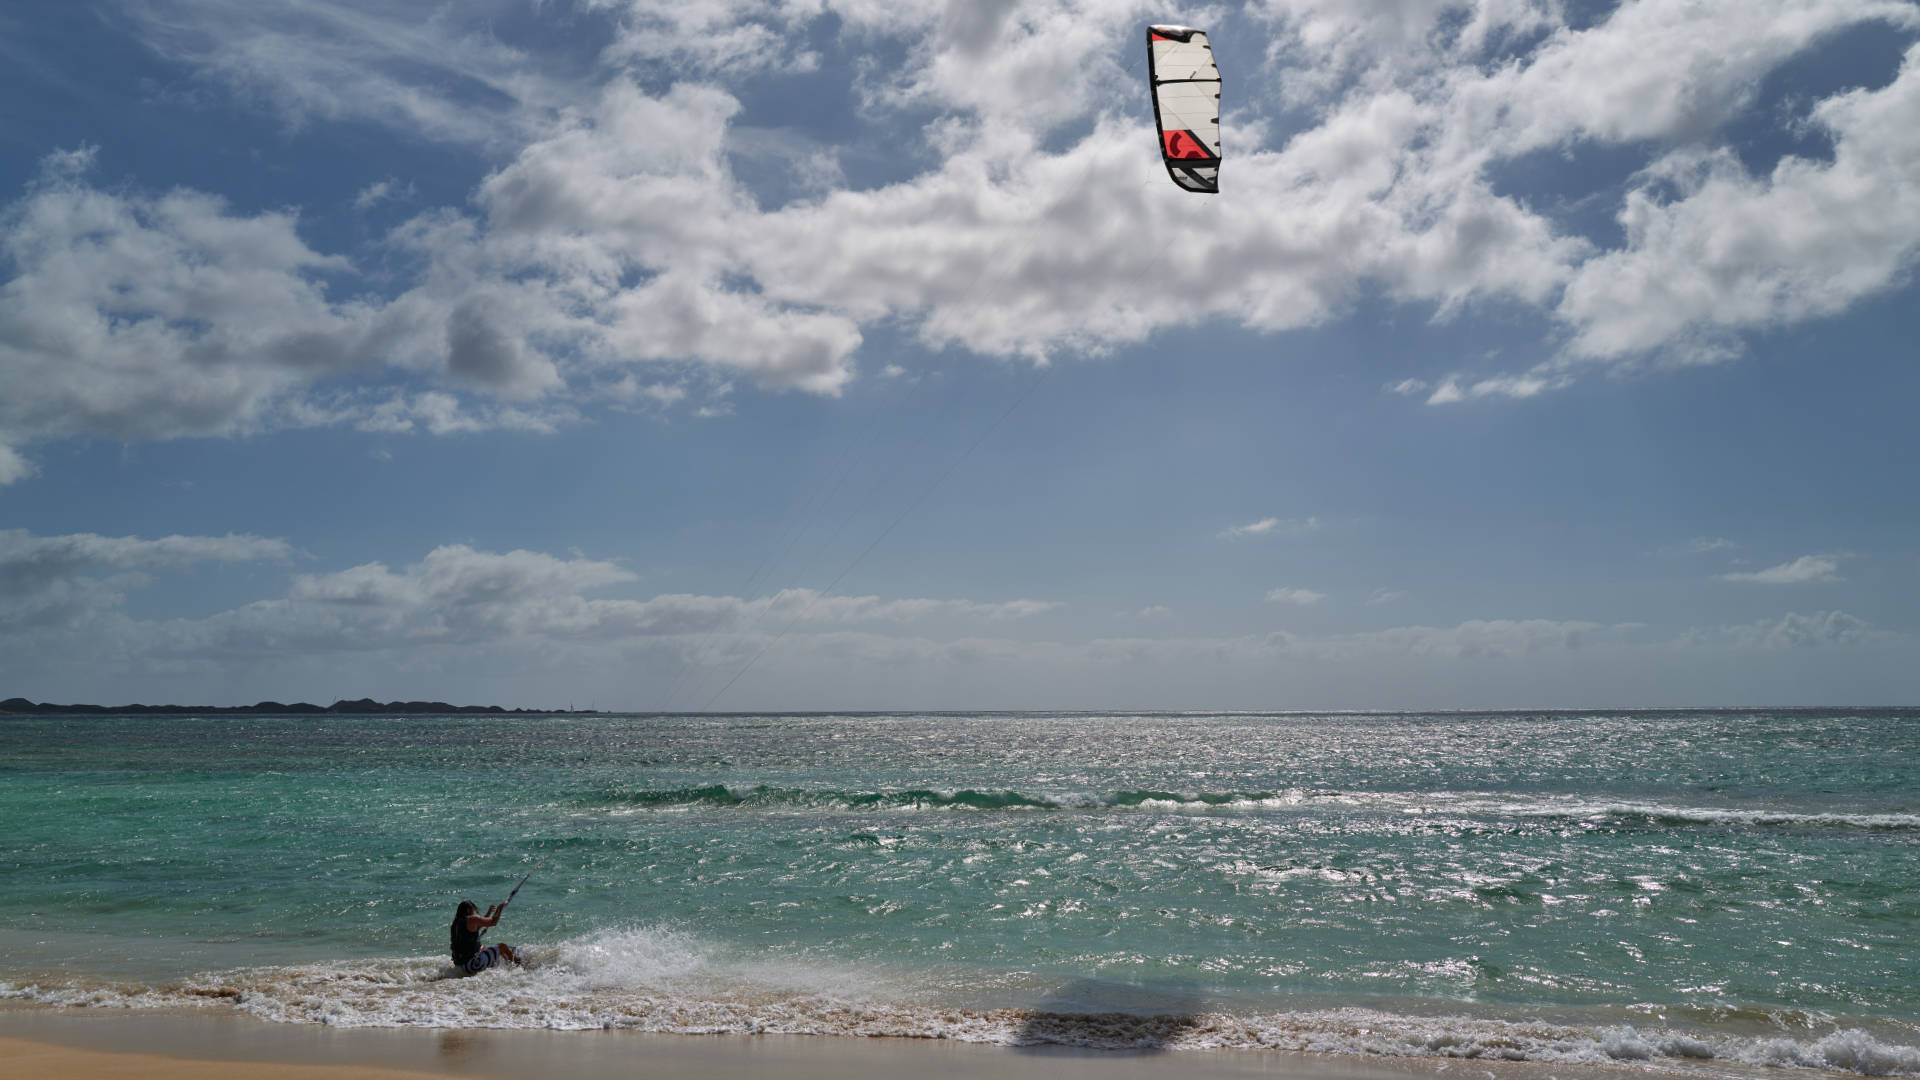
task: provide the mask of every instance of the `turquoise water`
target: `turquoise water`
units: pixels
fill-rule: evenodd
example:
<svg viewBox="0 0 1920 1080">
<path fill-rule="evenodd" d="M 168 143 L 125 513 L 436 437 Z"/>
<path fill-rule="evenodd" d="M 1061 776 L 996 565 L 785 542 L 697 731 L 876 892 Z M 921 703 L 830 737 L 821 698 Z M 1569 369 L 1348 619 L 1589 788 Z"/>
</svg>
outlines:
<svg viewBox="0 0 1920 1080">
<path fill-rule="evenodd" d="M 1920 1075 L 1920 710 L 1280 715 L 968 714 L 353 718 L 0 718 L 0 898 L 17 942 L 0 959 L 0 994 L 57 1005 L 208 1005 L 284 1021 L 914 1035 L 1099 1046 L 1280 1047 L 1341 1052 L 1603 1061 L 1710 1072 L 1776 1065 Z M 534 876 L 491 939 L 527 946 L 531 968 L 445 979 L 446 925 L 459 898 L 494 903 L 527 871 Z"/>
</svg>

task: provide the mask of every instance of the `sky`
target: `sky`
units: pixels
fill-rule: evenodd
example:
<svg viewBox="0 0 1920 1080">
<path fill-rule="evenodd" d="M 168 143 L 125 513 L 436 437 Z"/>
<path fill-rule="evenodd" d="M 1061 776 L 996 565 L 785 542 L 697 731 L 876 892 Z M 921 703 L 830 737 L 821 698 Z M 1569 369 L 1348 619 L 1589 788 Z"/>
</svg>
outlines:
<svg viewBox="0 0 1920 1080">
<path fill-rule="evenodd" d="M 1920 4 L 1912 0 L 1262 0 L 1187 6 L 1118 0 L 77 0 L 0 8 L 0 698 L 219 705 L 358 697 L 628 710 L 1047 709 L 1384 709 L 1912 704 L 1920 700 L 1920 284 Z M 1220 194 L 1182 192 L 1161 165 L 1144 75 L 1149 23 L 1206 28 L 1222 75 Z"/>
</svg>

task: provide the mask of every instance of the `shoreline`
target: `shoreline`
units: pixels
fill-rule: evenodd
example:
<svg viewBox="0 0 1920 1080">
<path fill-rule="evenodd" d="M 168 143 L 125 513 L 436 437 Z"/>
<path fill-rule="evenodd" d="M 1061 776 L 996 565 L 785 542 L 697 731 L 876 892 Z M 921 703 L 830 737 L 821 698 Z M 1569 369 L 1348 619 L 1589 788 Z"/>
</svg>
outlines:
<svg viewBox="0 0 1920 1080">
<path fill-rule="evenodd" d="M 671 1066 L 666 1076 L 765 1075 L 775 1060 L 780 1072 L 836 1077 L 860 1068 L 934 1069 L 932 1080 L 1058 1080 L 1066 1076 L 1106 1080 L 1115 1064 L 1159 1062 L 1155 1076 L 1174 1066 L 1207 1080 L 1253 1075 L 1361 1080 L 1469 1075 L 1497 1080 L 1656 1077 L 1732 1080 L 1812 1074 L 1920 1076 L 1920 1050 L 1911 1021 L 1825 1017 L 1814 1029 L 1785 1030 L 1777 1017 L 1762 1026 L 1667 1027 L 1667 1017 L 1411 1010 L 1402 1012 L 1348 1004 L 1266 1014 L 1214 1013 L 1165 1001 L 1157 1012 L 1089 1012 L 1080 1000 L 981 1010 L 955 1006 L 860 1004 L 802 995 L 759 1002 L 641 993 L 545 993 L 553 988 L 509 979 L 423 980 L 378 963 L 368 970 L 273 968 L 246 972 L 169 990 L 123 986 L 48 992 L 34 985 L 0 997 L 0 1035 L 71 1048 L 203 1060 L 214 1050 L 240 1061 L 292 1064 L 322 1059 L 344 1068 L 427 1070 L 442 1075 L 522 1076 L 551 1080 L 553 1059 L 566 1059 L 566 1076 L 621 1076 L 635 1053 Z M 35 1075 L 123 1075 L 74 1061 Z M 1101 1062 L 1098 1074 L 1071 1064 Z"/>
<path fill-rule="evenodd" d="M 105 1010 L 0 1004 L 0 1053 L 9 1063 L 9 1077 L 99 1080 L 138 1077 L 162 1080 L 346 1080 L 429 1080 L 435 1076 L 595 1080 L 632 1077 L 638 1069 L 663 1078 L 779 1077 L 783 1080 L 833 1080 L 854 1075 L 912 1075 L 918 1080 L 1144 1080 L 1177 1072 L 1185 1080 L 1427 1080 L 1449 1074 L 1494 1080 L 1613 1080 L 1650 1071 L 1646 1068 L 1451 1059 L 1383 1059 L 1286 1051 L 1097 1051 L 1055 1046 L 1005 1047 L 931 1038 L 698 1035 L 634 1032 L 419 1028 L 343 1028 L 310 1024 L 280 1024 L 232 1013 L 177 1010 Z"/>
</svg>

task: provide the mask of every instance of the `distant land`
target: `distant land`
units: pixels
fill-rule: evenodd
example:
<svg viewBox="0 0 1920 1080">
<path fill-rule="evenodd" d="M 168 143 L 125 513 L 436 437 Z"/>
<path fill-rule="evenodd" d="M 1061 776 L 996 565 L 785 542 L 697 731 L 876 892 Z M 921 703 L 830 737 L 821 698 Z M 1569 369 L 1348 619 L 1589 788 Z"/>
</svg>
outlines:
<svg viewBox="0 0 1920 1080">
<path fill-rule="evenodd" d="M 500 706 L 457 706 L 441 701 L 376 702 L 370 699 L 339 700 L 324 707 L 305 702 L 287 703 L 264 701 L 248 706 L 199 706 L 131 704 L 118 706 L 40 703 L 17 697 L 0 700 L 0 715 L 351 715 L 388 714 L 541 714 L 590 713 L 593 710 L 504 708 Z"/>
</svg>

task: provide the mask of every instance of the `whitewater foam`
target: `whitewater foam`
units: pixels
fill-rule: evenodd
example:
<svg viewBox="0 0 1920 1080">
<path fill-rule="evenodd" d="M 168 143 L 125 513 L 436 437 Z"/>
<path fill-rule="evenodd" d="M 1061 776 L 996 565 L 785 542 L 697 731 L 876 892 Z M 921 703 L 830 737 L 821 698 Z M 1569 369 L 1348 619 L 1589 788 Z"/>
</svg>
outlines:
<svg viewBox="0 0 1920 1080">
<path fill-rule="evenodd" d="M 584 798 L 586 806 L 624 812 L 644 810 L 683 810 L 696 807 L 805 810 L 810 809 L 912 811 L 941 810 L 978 811 L 1141 810 L 1200 812 L 1292 807 L 1329 799 L 1351 804 L 1353 798 L 1342 793 L 1294 788 L 1276 791 L 1171 791 L 1154 789 L 1031 793 L 1008 789 L 999 790 L 914 788 L 888 791 L 857 791 L 792 788 L 764 785 L 742 788 L 716 784 L 696 787 L 601 790 Z"/>
<path fill-rule="evenodd" d="M 948 1039 L 1010 1046 L 1051 1044 L 1091 1049 L 1282 1050 L 1334 1054 L 1632 1065 L 1660 1068 L 1736 1065 L 1784 1066 L 1872 1075 L 1920 1075 L 1920 1049 L 1849 1027 L 1795 1037 L 1461 1016 L 1415 1016 L 1357 1007 L 1293 1011 L 1076 1012 L 944 1005 L 934 990 L 876 972 L 740 961 L 691 935 L 663 927 L 626 929 L 527 950 L 529 965 L 462 978 L 443 960 L 411 957 L 241 969 L 198 975 L 177 986 L 0 984 L 0 997 L 64 1006 L 141 1008 L 226 1005 L 263 1020 L 353 1027 L 612 1029 L 688 1034 L 777 1034 Z"/>
<path fill-rule="evenodd" d="M 1778 827 L 1837 827 L 1867 829 L 1920 829 L 1920 814 L 1815 812 L 1731 807 L 1704 807 L 1580 800 L 1520 801 L 1493 791 L 1348 791 L 1296 788 L 1267 791 L 1183 791 L 1148 789 L 1050 792 L 919 788 L 888 791 L 821 790 L 760 785 L 741 789 L 715 784 L 699 787 L 599 791 L 586 799 L 589 806 L 622 812 L 712 808 L 873 810 L 878 811 L 1141 811 L 1205 813 L 1301 809 L 1335 806 L 1412 814 L 1452 813 L 1491 817 L 1636 822 L 1668 826 L 1703 825 Z"/>
<path fill-rule="evenodd" d="M 1827 812 L 1805 812 L 1728 808 L 1668 806 L 1644 803 L 1610 802 L 1606 803 L 1540 804 L 1509 805 L 1504 810 L 1517 816 L 1644 822 L 1659 825 L 1696 825 L 1832 827 L 1885 830 L 1920 829 L 1920 814 L 1894 813 L 1858 814 Z"/>
</svg>

